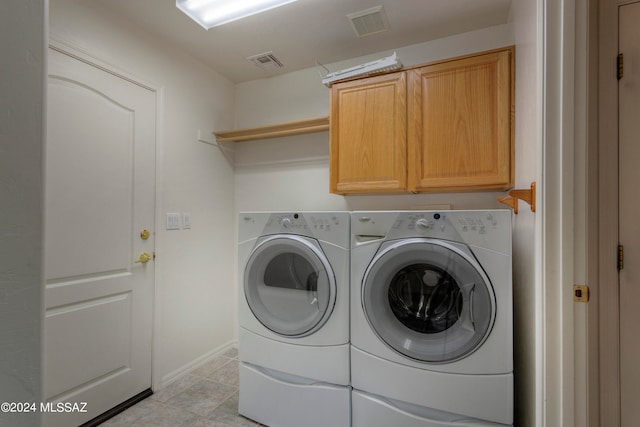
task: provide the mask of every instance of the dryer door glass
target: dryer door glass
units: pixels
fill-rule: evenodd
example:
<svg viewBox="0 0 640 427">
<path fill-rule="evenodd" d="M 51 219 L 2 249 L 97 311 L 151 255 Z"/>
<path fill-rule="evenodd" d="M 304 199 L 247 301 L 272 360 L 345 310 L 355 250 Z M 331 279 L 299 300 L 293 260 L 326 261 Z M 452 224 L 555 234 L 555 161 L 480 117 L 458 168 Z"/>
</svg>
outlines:
<svg viewBox="0 0 640 427">
<path fill-rule="evenodd" d="M 446 242 L 429 239 L 406 239 L 389 243 L 381 248 L 366 271 L 362 293 L 362 302 L 367 320 L 378 336 L 393 349 L 413 359 L 433 363 L 453 361 L 467 356 L 482 344 L 490 332 L 495 316 L 495 298 L 489 280 L 470 252 L 463 247 Z"/>
<path fill-rule="evenodd" d="M 281 335 L 290 337 L 305 336 L 317 330 L 328 320 L 335 304 L 336 288 L 334 275 L 330 265 L 316 240 L 294 235 L 274 235 L 260 240 L 252 252 L 246 267 L 244 285 L 247 302 L 255 317 L 267 328 Z"/>
</svg>

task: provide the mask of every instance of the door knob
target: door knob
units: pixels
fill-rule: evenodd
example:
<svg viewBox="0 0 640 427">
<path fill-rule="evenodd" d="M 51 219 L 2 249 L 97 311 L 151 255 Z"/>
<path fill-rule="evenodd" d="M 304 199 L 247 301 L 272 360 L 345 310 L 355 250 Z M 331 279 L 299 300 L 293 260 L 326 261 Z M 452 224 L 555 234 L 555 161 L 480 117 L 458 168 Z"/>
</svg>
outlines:
<svg viewBox="0 0 640 427">
<path fill-rule="evenodd" d="M 142 253 L 141 253 L 138 259 L 138 260 L 135 261 L 135 263 L 141 263 L 145 264 L 146 263 L 152 259 L 152 257 L 149 253 L 145 252 L 144 252 Z"/>
</svg>

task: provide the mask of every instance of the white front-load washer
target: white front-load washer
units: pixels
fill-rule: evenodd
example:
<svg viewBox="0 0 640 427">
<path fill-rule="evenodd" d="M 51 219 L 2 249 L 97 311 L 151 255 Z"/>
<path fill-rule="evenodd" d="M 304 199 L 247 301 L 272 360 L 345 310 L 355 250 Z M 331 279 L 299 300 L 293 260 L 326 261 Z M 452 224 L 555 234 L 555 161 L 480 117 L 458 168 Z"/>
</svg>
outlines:
<svg viewBox="0 0 640 427">
<path fill-rule="evenodd" d="M 350 425 L 349 313 L 350 243 L 350 215 L 346 212 L 240 212 L 239 219 L 238 263 L 239 267 L 239 344 L 240 380 L 239 413 L 251 419 L 272 427 L 346 427 Z"/>
<path fill-rule="evenodd" d="M 393 425 L 408 427 L 481 426 L 511 426 L 513 422 L 513 378 L 511 212 L 506 210 L 485 210 L 481 211 L 381 211 L 352 213 L 351 280 L 351 332 L 352 426 L 357 427 L 387 427 Z"/>
</svg>

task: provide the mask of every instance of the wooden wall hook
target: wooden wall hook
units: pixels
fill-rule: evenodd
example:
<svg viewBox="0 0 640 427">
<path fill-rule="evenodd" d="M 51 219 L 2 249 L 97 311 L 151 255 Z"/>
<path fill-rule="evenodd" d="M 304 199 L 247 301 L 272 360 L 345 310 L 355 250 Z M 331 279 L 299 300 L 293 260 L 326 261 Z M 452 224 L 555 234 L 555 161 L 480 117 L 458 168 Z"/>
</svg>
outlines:
<svg viewBox="0 0 640 427">
<path fill-rule="evenodd" d="M 515 214 L 519 213 L 518 212 L 518 200 L 522 200 L 528 203 L 531 207 L 531 212 L 536 212 L 536 183 L 532 181 L 530 189 L 525 190 L 523 189 L 516 189 L 512 190 L 507 194 L 498 198 L 497 197 L 497 201 L 506 205 L 512 208 Z"/>
</svg>

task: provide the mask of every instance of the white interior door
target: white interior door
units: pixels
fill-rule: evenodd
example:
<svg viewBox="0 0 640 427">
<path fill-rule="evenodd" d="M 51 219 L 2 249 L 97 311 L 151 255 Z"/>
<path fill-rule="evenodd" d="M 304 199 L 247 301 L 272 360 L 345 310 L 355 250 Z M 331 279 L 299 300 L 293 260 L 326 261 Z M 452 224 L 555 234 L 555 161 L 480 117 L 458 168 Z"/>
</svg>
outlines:
<svg viewBox="0 0 640 427">
<path fill-rule="evenodd" d="M 640 419 L 640 338 L 637 330 L 640 325 L 640 200 L 638 196 L 638 185 L 640 179 L 640 2 L 619 7 L 619 50 L 624 56 L 624 76 L 619 82 L 619 212 L 620 219 L 619 232 L 620 244 L 624 246 L 624 267 L 620 272 L 620 366 L 621 426 L 626 427 L 637 426 Z"/>
<path fill-rule="evenodd" d="M 151 387 L 152 304 L 154 277 L 154 262 L 135 262 L 144 251 L 153 256 L 154 248 L 156 96 L 154 92 L 97 67 L 49 48 L 49 64 L 47 112 L 45 243 L 46 304 L 44 342 L 44 389 L 47 402 L 86 403 L 86 412 L 45 414 L 45 426 L 77 426 Z M 144 240 L 143 230 L 149 230 L 149 237 Z"/>
</svg>

